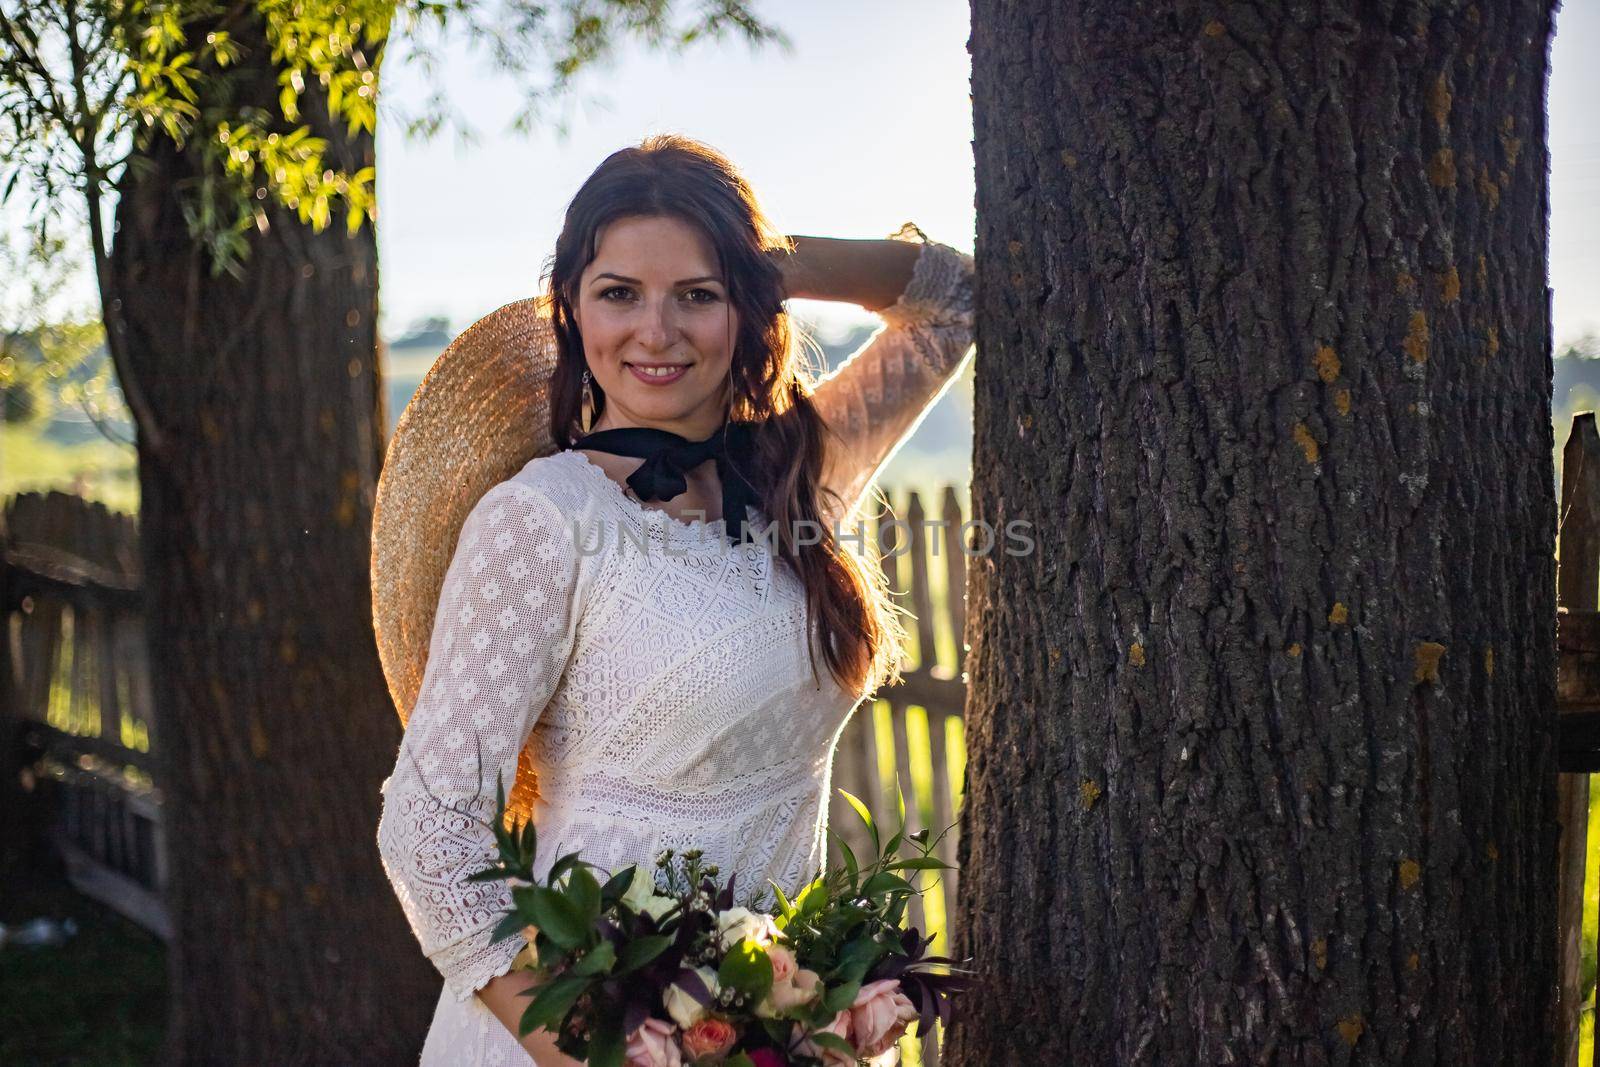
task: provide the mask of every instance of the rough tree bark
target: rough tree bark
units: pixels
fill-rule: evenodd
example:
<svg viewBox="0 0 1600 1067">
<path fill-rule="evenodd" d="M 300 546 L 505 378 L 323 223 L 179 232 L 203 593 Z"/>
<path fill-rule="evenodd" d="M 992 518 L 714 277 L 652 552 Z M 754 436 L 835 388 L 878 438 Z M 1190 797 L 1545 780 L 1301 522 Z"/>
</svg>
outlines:
<svg viewBox="0 0 1600 1067">
<path fill-rule="evenodd" d="M 377 256 L 371 226 L 350 237 L 339 223 L 317 235 L 288 212 L 272 210 L 269 232 L 253 235 L 242 278 L 212 277 L 205 252 L 190 236 L 175 192 L 201 172 L 197 153 L 176 150 L 163 138 L 127 174 L 120 192 L 112 267 L 128 366 L 143 388 L 167 446 L 157 452 L 140 436 L 141 523 L 152 663 L 171 836 L 173 1018 L 165 1063 L 414 1063 L 439 988 L 385 880 L 374 842 L 381 786 L 401 736 L 372 638 L 369 590 L 370 520 L 386 425 L 377 352 Z M 337 128 L 315 131 L 357 166 L 372 163 L 372 139 Z M 271 71 L 258 67 L 235 87 L 241 99 L 274 110 L 278 92 Z M 265 61 L 265 42 L 246 39 L 256 63 Z"/>
<path fill-rule="evenodd" d="M 1550 0 L 1289 4 L 975 2 L 972 33 L 979 279 L 975 516 L 998 527 L 1017 517 L 1035 522 L 1035 554 L 976 558 L 972 571 L 969 754 L 955 956 L 975 956 L 987 980 L 957 1014 L 950 1064 L 1550 1064 L 1555 976 L 1554 543 L 1545 109 Z"/>
</svg>

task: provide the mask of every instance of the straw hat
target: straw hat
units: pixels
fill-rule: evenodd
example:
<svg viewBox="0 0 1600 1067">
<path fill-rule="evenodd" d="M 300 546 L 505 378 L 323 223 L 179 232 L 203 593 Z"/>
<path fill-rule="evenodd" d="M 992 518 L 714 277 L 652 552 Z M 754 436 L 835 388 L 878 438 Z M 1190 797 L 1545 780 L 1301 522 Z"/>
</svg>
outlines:
<svg viewBox="0 0 1600 1067">
<path fill-rule="evenodd" d="M 556 341 L 543 296 L 510 303 L 480 319 L 455 339 L 434 362 L 399 419 L 378 482 L 372 527 L 371 585 L 375 634 L 383 671 L 402 724 L 407 721 L 423 680 L 436 608 L 460 530 L 470 510 L 490 488 L 512 476 L 530 460 L 556 451 L 549 427 L 550 377 L 556 364 Z M 528 820 L 539 791 L 529 749 L 521 751 L 507 807 L 514 821 Z"/>
</svg>

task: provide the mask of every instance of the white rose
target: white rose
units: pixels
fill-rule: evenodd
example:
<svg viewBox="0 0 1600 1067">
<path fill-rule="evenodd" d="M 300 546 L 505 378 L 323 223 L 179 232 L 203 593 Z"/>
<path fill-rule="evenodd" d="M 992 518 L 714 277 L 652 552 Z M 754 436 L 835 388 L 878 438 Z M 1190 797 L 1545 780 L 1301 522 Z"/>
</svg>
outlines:
<svg viewBox="0 0 1600 1067">
<path fill-rule="evenodd" d="M 665 914 L 679 903 L 674 897 L 652 894 L 649 900 L 647 900 L 642 910 L 654 919 L 659 922 Z"/>
<path fill-rule="evenodd" d="M 678 902 L 674 898 L 661 895 L 655 891 L 653 880 L 644 871 L 636 871 L 632 882 L 621 899 L 636 911 L 649 914 L 657 921 Z"/>
<path fill-rule="evenodd" d="M 771 916 L 761 913 L 754 913 L 743 907 L 735 907 L 719 913 L 717 919 L 718 940 L 723 950 L 728 952 L 742 940 L 747 938 L 760 945 L 769 945 L 782 935 Z"/>
<path fill-rule="evenodd" d="M 693 969 L 706 986 L 711 998 L 706 1004 L 702 1004 L 675 983 L 669 985 L 662 996 L 665 1010 L 679 1026 L 686 1030 L 705 1017 L 721 989 L 716 972 L 707 966 L 699 966 Z"/>
</svg>

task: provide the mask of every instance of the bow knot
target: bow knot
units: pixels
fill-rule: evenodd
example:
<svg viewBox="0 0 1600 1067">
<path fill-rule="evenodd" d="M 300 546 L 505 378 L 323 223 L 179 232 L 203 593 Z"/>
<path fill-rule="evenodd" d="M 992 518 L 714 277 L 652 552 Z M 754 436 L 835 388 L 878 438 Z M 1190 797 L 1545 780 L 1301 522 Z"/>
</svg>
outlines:
<svg viewBox="0 0 1600 1067">
<path fill-rule="evenodd" d="M 625 479 L 640 501 L 670 500 L 688 490 L 687 472 L 709 459 L 715 459 L 723 493 L 723 518 L 729 539 L 737 544 L 751 541 L 746 507 L 760 508 L 761 500 L 756 488 L 729 461 L 730 453 L 748 464 L 752 456 L 752 434 L 748 423 L 726 423 L 704 441 L 691 441 L 681 435 L 651 427 L 627 427 L 595 432 L 579 438 L 574 447 L 638 457 L 646 460 Z"/>
<path fill-rule="evenodd" d="M 644 462 L 626 479 L 640 500 L 669 500 L 688 490 L 687 472 L 715 455 L 710 441 L 700 442 L 687 442 L 683 445 L 669 444 L 645 458 Z"/>
</svg>

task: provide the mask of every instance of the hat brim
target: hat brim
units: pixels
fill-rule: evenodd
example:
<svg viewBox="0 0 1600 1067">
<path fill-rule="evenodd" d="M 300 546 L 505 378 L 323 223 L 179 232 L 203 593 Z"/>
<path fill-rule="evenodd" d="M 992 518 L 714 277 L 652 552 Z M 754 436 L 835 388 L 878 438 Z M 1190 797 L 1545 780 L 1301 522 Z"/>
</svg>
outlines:
<svg viewBox="0 0 1600 1067">
<path fill-rule="evenodd" d="M 445 576 L 467 514 L 489 489 L 513 475 L 530 460 L 555 451 L 549 427 L 550 378 L 556 362 L 555 337 L 543 298 L 529 298 L 500 307 L 465 330 L 436 359 L 399 418 L 378 480 L 372 527 L 371 584 L 374 629 L 383 672 L 402 724 L 408 720 L 423 681 L 435 614 Z"/>
</svg>

